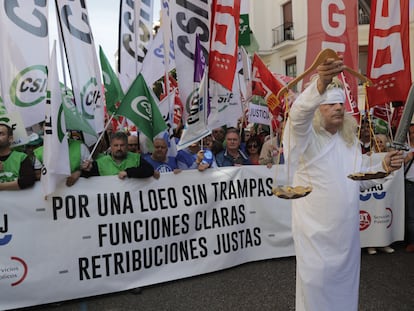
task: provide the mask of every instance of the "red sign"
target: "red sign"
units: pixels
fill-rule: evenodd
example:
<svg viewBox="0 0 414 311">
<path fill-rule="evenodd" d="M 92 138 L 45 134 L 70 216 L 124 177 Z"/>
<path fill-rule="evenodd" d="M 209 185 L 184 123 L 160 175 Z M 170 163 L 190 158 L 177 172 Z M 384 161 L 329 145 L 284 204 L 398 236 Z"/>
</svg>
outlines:
<svg viewBox="0 0 414 311">
<path fill-rule="evenodd" d="M 356 69 L 358 62 L 358 23 L 357 19 L 358 5 L 358 0 L 350 0 L 346 1 L 336 0 L 325 1 L 321 0 L 308 0 L 308 26 L 307 45 L 306 60 L 305 67 L 309 68 L 320 51 L 324 49 L 329 48 L 344 56 L 344 64 L 351 68 Z M 357 94 L 357 83 L 356 78 L 346 72 L 344 72 L 352 94 Z"/>
<path fill-rule="evenodd" d="M 233 82 L 235 74 L 237 62 L 238 32 L 239 28 L 240 6 L 240 0 L 213 0 L 212 11 L 212 27 L 211 42 L 209 58 L 209 78 L 217 82 L 229 90 L 232 91 Z"/>
<path fill-rule="evenodd" d="M 369 105 L 372 106 L 379 105 L 393 101 L 400 101 L 404 102 L 407 98 L 411 82 L 409 43 L 409 0 L 393 1 L 391 6 L 389 1 L 379 1 L 373 0 L 371 3 L 371 18 L 369 38 L 368 63 L 368 68 L 367 73 L 370 78 L 374 82 L 374 86 L 367 88 L 368 93 Z"/>
</svg>

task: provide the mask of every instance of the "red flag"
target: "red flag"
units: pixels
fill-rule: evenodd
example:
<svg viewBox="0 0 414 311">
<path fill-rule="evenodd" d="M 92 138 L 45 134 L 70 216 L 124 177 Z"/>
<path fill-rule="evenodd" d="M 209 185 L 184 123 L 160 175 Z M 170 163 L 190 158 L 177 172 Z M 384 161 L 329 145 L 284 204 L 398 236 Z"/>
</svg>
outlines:
<svg viewBox="0 0 414 311">
<path fill-rule="evenodd" d="M 388 123 L 390 120 L 391 115 L 391 111 L 390 104 L 388 103 L 385 104 L 380 106 L 380 105 L 375 106 L 373 109 L 373 116 L 377 118 L 381 119 Z"/>
<path fill-rule="evenodd" d="M 308 11 L 307 40 L 307 46 L 305 68 L 309 68 L 320 51 L 326 48 L 331 48 L 339 54 L 343 55 L 345 65 L 351 68 L 358 68 L 358 23 L 357 19 L 358 1 L 355 0 L 341 1 L 307 0 Z M 357 94 L 357 79 L 347 72 L 344 72 L 351 90 L 351 94 Z M 310 74 L 302 85 L 305 86 Z"/>
<path fill-rule="evenodd" d="M 264 97 L 268 106 L 269 110 L 275 118 L 283 114 L 283 108 L 280 104 L 276 97 L 276 96 L 280 89 L 284 87 L 284 85 L 276 79 L 276 77 L 269 70 L 257 54 L 254 54 L 252 65 L 252 89 L 253 87 L 252 94 L 257 95 Z"/>
<path fill-rule="evenodd" d="M 168 93 L 166 87 L 167 83 L 164 83 L 164 88 L 163 92 L 160 96 L 160 101 L 161 101 L 166 97 L 169 92 L 174 92 L 175 93 L 174 100 L 174 116 L 173 121 L 176 126 L 180 125 L 182 120 L 184 107 L 179 95 L 178 83 L 177 82 L 172 75 L 168 75 L 169 79 L 169 91 Z"/>
<path fill-rule="evenodd" d="M 239 28 L 240 6 L 240 0 L 231 0 L 225 1 L 213 0 L 212 9 L 212 27 L 211 42 L 209 58 L 209 78 L 217 82 L 227 89 L 232 91 L 233 82 L 235 74 L 237 61 L 238 32 Z"/>
<path fill-rule="evenodd" d="M 401 119 L 403 112 L 404 106 L 402 105 L 400 106 L 394 107 L 394 109 L 391 120 L 391 128 L 396 130 L 397 129 Z"/>
<path fill-rule="evenodd" d="M 375 84 L 367 89 L 367 93 L 370 107 L 382 104 L 393 101 L 405 101 L 407 97 L 411 82 L 409 40 L 409 0 L 394 1 L 390 6 L 388 1 L 381 1 L 373 0 L 371 3 L 371 17 L 369 37 L 368 62 L 368 67 L 367 74 Z"/>
<path fill-rule="evenodd" d="M 346 77 L 345 74 L 341 73 L 340 78 L 344 86 L 346 96 L 345 105 L 345 111 L 352 114 L 352 115 L 356 120 L 359 125 L 360 121 L 360 112 L 358 106 L 357 100 L 354 95 L 353 95 L 351 86 L 350 86 Z"/>
</svg>

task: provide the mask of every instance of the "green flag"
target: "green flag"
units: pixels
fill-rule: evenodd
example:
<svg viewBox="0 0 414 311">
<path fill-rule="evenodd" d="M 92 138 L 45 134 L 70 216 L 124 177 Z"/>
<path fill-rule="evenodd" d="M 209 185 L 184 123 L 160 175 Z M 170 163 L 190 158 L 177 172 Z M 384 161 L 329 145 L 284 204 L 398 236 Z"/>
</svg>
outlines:
<svg viewBox="0 0 414 311">
<path fill-rule="evenodd" d="M 156 102 L 152 96 L 142 75 L 143 74 L 139 74 L 130 87 L 123 99 L 116 113 L 125 117 L 132 121 L 139 129 L 142 133 L 152 140 L 155 136 L 165 130 L 167 126 L 160 112 Z"/>
<path fill-rule="evenodd" d="M 64 113 L 66 125 L 66 129 L 78 130 L 96 137 L 97 135 L 96 131 L 92 127 L 82 113 L 79 112 L 77 108 L 74 104 L 74 99 L 72 90 L 64 86 L 64 84 L 60 83 L 62 94 L 63 105 L 62 105 Z"/>
<path fill-rule="evenodd" d="M 110 114 L 114 113 L 116 110 L 117 103 L 121 102 L 121 101 L 124 96 L 118 77 L 116 75 L 103 51 L 102 47 L 100 45 L 99 50 L 100 60 L 103 79 L 105 90 L 105 97 L 107 112 Z"/>
</svg>

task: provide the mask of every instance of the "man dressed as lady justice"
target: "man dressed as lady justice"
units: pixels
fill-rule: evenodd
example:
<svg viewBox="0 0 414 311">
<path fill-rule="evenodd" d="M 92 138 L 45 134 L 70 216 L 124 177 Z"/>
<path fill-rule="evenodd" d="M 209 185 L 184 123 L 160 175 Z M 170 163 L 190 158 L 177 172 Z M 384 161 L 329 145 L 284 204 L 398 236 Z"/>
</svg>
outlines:
<svg viewBox="0 0 414 311">
<path fill-rule="evenodd" d="M 359 196 L 360 189 L 371 187 L 382 180 L 355 181 L 346 177 L 354 172 L 378 171 L 391 172 L 400 168 L 403 162 L 403 151 L 392 151 L 386 154 L 380 162 L 370 166 L 370 158 L 361 154 L 359 142 L 357 138 L 357 125 L 355 119 L 344 110 L 345 94 L 342 84 L 336 76 L 344 70 L 343 57 L 329 58 L 317 67 L 318 75 L 303 92 L 292 105 L 284 132 L 284 148 L 286 163 L 298 164 L 293 179 L 293 186 L 307 185 L 311 181 L 313 189 L 309 195 L 292 201 L 292 228 L 297 262 L 296 285 L 296 310 L 317 311 L 358 311 L 359 274 L 360 270 Z"/>
</svg>

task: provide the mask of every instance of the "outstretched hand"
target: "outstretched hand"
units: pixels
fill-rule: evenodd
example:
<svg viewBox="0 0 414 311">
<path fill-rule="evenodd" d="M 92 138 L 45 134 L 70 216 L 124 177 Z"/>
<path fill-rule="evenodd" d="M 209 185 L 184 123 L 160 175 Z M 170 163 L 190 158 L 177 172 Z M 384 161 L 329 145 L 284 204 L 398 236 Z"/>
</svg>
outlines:
<svg viewBox="0 0 414 311">
<path fill-rule="evenodd" d="M 320 94 L 322 94 L 326 91 L 326 87 L 331 83 L 333 78 L 339 74 L 344 70 L 343 56 L 341 55 L 340 54 L 339 59 L 329 58 L 325 60 L 322 64 L 317 67 L 317 71 L 319 76 L 317 83 L 317 87 Z"/>
</svg>

